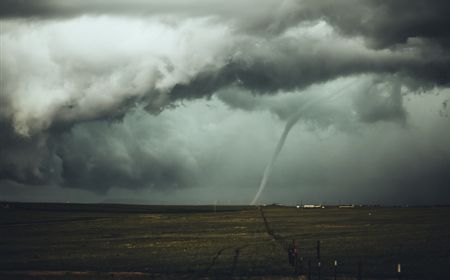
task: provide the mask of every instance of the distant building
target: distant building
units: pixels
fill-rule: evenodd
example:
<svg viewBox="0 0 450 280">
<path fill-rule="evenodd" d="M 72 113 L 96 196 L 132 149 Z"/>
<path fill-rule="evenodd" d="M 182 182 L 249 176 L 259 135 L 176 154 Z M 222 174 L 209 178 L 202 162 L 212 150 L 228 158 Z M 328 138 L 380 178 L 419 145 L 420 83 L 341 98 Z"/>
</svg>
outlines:
<svg viewBox="0 0 450 280">
<path fill-rule="evenodd" d="M 339 205 L 338 208 L 355 208 L 355 205 L 351 204 L 352 205 Z"/>
<path fill-rule="evenodd" d="M 307 204 L 303 205 L 303 208 L 309 208 L 307 209 L 316 208 L 326 208 L 322 205 L 316 205 L 310 204 Z"/>
<path fill-rule="evenodd" d="M 268 206 L 285 206 L 283 204 L 279 203 L 273 203 Z"/>
</svg>

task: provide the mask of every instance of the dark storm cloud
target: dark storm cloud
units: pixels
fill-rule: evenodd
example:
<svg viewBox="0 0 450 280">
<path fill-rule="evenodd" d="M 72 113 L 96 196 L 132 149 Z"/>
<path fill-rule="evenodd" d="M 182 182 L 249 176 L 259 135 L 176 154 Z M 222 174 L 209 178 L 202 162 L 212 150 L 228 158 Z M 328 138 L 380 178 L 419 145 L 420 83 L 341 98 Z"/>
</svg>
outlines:
<svg viewBox="0 0 450 280">
<path fill-rule="evenodd" d="M 7 0 L 1 2 L 0 17 L 32 17 L 41 18 L 64 17 L 73 17 L 83 15 L 106 15 L 110 14 L 127 15 L 138 15 L 172 14 L 190 16 L 219 16 L 225 18 L 236 19 L 240 26 L 253 31 L 281 31 L 300 22 L 320 19 L 324 19 L 347 35 L 360 35 L 371 40 L 372 46 L 378 48 L 387 47 L 400 43 L 406 43 L 409 38 L 429 38 L 448 46 L 449 26 L 448 12 L 450 11 L 450 4 L 445 0 L 406 0 L 390 1 L 368 0 L 349 0 L 339 1 L 327 0 L 323 1 L 305 0 L 273 1 L 269 0 L 247 1 L 232 1 L 212 3 L 204 0 L 178 1 L 149 1 L 133 0 L 129 1 L 119 0 L 109 1 L 105 0 L 95 1 L 45 0 L 41 1 L 27 0 L 19 1 Z"/>
<path fill-rule="evenodd" d="M 15 181 L 29 184 L 38 185 L 51 182 L 54 176 L 53 172 L 59 172 L 53 169 L 55 160 L 50 143 L 48 134 L 44 133 L 40 133 L 31 138 L 24 138 L 16 134 L 13 127 L 8 123 L 0 122 L 0 174 L 0 178 L 7 179 L 11 179 Z"/>
<path fill-rule="evenodd" d="M 377 40 L 377 36 L 388 32 L 368 32 L 366 25 L 376 29 L 383 24 L 380 9 L 389 15 L 399 12 L 397 5 L 387 6 L 371 1 L 364 1 L 360 5 L 348 0 L 337 7 L 335 2 L 285 1 L 279 15 L 283 19 L 283 12 L 293 12 L 287 7 L 299 6 L 299 21 L 291 20 L 282 33 L 266 37 L 265 33 L 247 34 L 232 27 L 229 21 L 200 18 L 177 20 L 170 24 L 157 17 L 148 22 L 142 19 L 82 18 L 69 21 L 42 23 L 33 28 L 20 22 L 7 21 L 5 29 L 6 51 L 13 57 L 2 62 L 6 90 L 1 103 L 8 104 L 3 117 L 14 122 L 15 129 L 22 134 L 38 132 L 60 123 L 72 124 L 83 121 L 123 116 L 135 103 L 143 103 L 151 111 L 158 112 L 174 100 L 198 98 L 211 95 L 221 88 L 236 84 L 257 93 L 275 93 L 281 90 L 295 90 L 340 77 L 364 73 L 393 74 L 415 80 L 422 87 L 447 86 L 450 79 L 450 59 L 448 50 L 431 33 L 408 30 L 405 35 L 412 40 L 402 40 L 386 48 L 369 49 L 354 35 L 359 35 L 364 40 Z M 106 15 L 111 8 L 102 2 L 94 2 L 95 9 L 90 7 L 90 2 L 58 4 L 44 2 L 31 10 L 51 10 L 51 8 L 72 11 L 77 15 L 104 9 Z M 40 110 L 31 110 L 24 94 L 25 87 L 27 91 L 46 91 L 56 98 L 48 97 L 48 104 L 42 104 Z M 408 5 L 407 13 L 419 17 L 410 25 L 419 26 L 424 9 L 420 4 Z M 361 11 L 358 18 L 341 22 L 336 19 L 344 18 L 344 7 Z M 154 13 L 167 9 L 177 15 L 179 7 L 158 3 Z M 123 14 L 131 14 L 145 4 L 141 2 L 132 2 Z M 90 33 L 102 32 L 108 26 L 115 30 L 117 36 L 104 34 L 100 37 Z M 176 49 L 174 38 L 190 38 L 181 41 L 182 56 Z M 431 5 L 427 13 L 434 14 L 446 9 L 437 9 L 441 2 L 437 2 L 435 6 Z M 99 91 L 112 93 L 106 98 L 97 98 Z M 220 14 L 224 9 L 212 7 L 211 15 Z M 118 35 L 122 37 L 122 44 L 112 44 Z M 112 2 L 111 7 L 125 5 L 123 1 Z M 36 53 L 25 53 L 28 46 L 33 46 Z M 245 16 L 237 15 L 237 22 L 245 21 Z M 268 15 L 262 12 L 255 15 L 264 18 Z M 270 6 L 260 5 L 264 11 Z M 387 30 L 394 22 L 388 21 Z M 350 31 L 350 26 L 361 32 Z M 337 30 L 349 36 L 344 38 Z M 204 2 L 194 3 L 204 7 Z M 132 46 L 142 46 L 135 51 Z M 146 50 L 146 45 L 155 49 Z M 233 6 L 221 4 L 229 9 Z M 207 8 L 198 9 L 206 13 Z M 68 44 L 72 39 L 74 44 Z"/>
<path fill-rule="evenodd" d="M 194 185 L 198 171 L 195 160 L 185 155 L 190 155 L 183 145 L 176 147 L 167 144 L 168 138 L 174 139 L 164 121 L 157 123 L 154 116 L 147 116 L 147 123 L 142 121 L 143 111 L 139 110 L 131 116 L 119 121 L 104 121 L 90 122 L 73 126 L 70 130 L 66 129 L 60 131 L 52 130 L 30 137 L 24 138 L 16 135 L 11 128 L 2 127 L 2 132 L 9 132 L 9 136 L 2 135 L 2 147 L 9 147 L 0 149 L 1 159 L 1 178 L 32 185 L 56 185 L 89 190 L 99 194 L 104 194 L 111 188 L 137 189 L 146 188 L 158 190 L 174 190 Z"/>
<path fill-rule="evenodd" d="M 377 79 L 367 88 L 354 98 L 355 105 L 354 107 L 359 116 L 362 121 L 371 123 L 383 120 L 394 120 L 405 124 L 407 114 L 403 105 L 403 99 L 401 89 L 401 85 L 399 81 L 394 80 L 389 83 L 386 82 L 387 78 L 385 76 L 382 80 Z"/>
<path fill-rule="evenodd" d="M 1 9 L 0 16 L 4 18 L 24 18 L 45 19 L 75 17 L 83 15 L 111 15 L 134 16 L 175 15 L 178 17 L 191 17 L 216 16 L 231 19 L 237 18 L 244 26 L 251 25 L 259 25 L 263 26 L 269 22 L 267 17 L 274 20 L 286 12 L 291 8 L 298 5 L 293 1 L 287 1 L 281 6 L 279 1 L 266 0 L 252 1 L 243 1 L 233 0 L 225 2 L 222 1 L 212 2 L 204 0 L 191 0 L 187 1 L 171 0 L 144 1 L 140 0 L 103 0 L 91 1 L 47 0 L 39 1 L 27 0 L 21 1 L 5 0 L 0 4 Z M 278 11 L 275 16 L 272 11 Z"/>
<path fill-rule="evenodd" d="M 112 187 L 135 189 L 146 187 L 159 190 L 184 188 L 193 184 L 197 171 L 183 155 L 182 150 L 174 148 L 167 151 L 160 151 L 162 143 L 152 143 L 155 147 L 148 147 L 149 143 L 135 138 L 136 135 L 148 136 L 149 134 L 141 132 L 142 127 L 137 127 L 132 124 L 124 126 L 115 124 L 107 125 L 103 123 L 92 123 L 72 130 L 72 133 L 63 135 L 56 148 L 56 152 L 62 161 L 61 174 L 63 184 L 70 187 L 93 190 L 97 192 L 105 192 Z M 152 133 L 158 133 L 157 127 L 153 126 Z M 157 135 L 156 140 L 165 136 Z"/>
<path fill-rule="evenodd" d="M 407 43 L 408 39 L 419 38 L 424 38 L 431 39 L 448 46 L 448 42 L 449 31 L 447 27 L 450 22 L 447 16 L 450 9 L 450 4 L 444 0 L 434 0 L 430 1 L 420 0 L 381 1 L 377 0 L 372 0 L 360 1 L 356 0 L 336 1 L 329 0 L 325 1 L 313 1 L 311 0 L 302 2 L 306 6 L 302 12 L 310 18 L 318 18 L 322 17 L 333 26 L 337 27 L 341 31 L 345 34 L 352 36 L 359 35 L 369 40 L 371 46 L 377 48 L 389 47 L 394 45 Z"/>
<path fill-rule="evenodd" d="M 404 95 L 419 90 L 449 87 L 450 67 L 448 1 L 377 1 L 373 0 L 315 1 L 225 1 L 214 3 L 204 0 L 182 1 L 1 1 L 0 14 L 2 22 L 2 85 L 0 121 L 0 178 L 30 184 L 56 184 L 102 192 L 114 187 L 131 188 L 179 189 L 195 185 L 198 180 L 197 169 L 185 152 L 175 148 L 164 154 L 154 152 L 165 145 L 162 141 L 155 142 L 152 149 L 134 141 L 132 136 L 147 128 L 135 128 L 128 122 L 119 122 L 122 129 L 105 124 L 125 118 L 134 109 L 141 106 L 151 113 L 159 113 L 184 100 L 193 100 L 216 95 L 232 108 L 240 108 L 248 111 L 269 110 L 284 120 L 319 93 L 295 100 L 277 100 L 282 93 L 308 90 L 313 85 L 321 85 L 340 78 L 369 76 L 374 77 L 358 88 L 360 94 L 353 94 L 350 106 L 339 108 L 321 105 L 303 113 L 302 118 L 322 128 L 336 126 L 343 130 L 353 130 L 355 119 L 367 123 L 391 121 L 407 124 L 408 115 L 404 102 Z M 162 135 L 144 134 L 149 139 L 164 139 Z"/>
</svg>

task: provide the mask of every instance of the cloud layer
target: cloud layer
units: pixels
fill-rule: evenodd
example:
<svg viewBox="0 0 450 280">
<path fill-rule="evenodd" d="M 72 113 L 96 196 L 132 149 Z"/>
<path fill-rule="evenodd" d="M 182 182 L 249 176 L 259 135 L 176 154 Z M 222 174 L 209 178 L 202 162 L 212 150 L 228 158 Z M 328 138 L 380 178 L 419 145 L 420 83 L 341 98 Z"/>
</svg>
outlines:
<svg viewBox="0 0 450 280">
<path fill-rule="evenodd" d="M 228 193 L 247 192 L 256 185 L 263 167 L 255 161 L 248 160 L 242 175 L 232 170 L 233 160 L 217 160 L 220 149 L 227 155 L 242 148 L 203 139 L 217 134 L 231 142 L 245 132 L 248 137 L 258 139 L 265 129 L 254 123 L 255 115 L 276 116 L 278 121 L 271 128 L 278 126 L 306 104 L 314 104 L 301 114 L 301 121 L 309 127 L 304 133 L 311 135 L 332 129 L 349 136 L 345 141 L 351 142 L 361 134 L 364 139 L 360 153 L 370 155 L 373 127 L 401 140 L 416 124 L 414 114 L 423 114 L 419 109 L 410 107 L 408 100 L 419 94 L 436 97 L 430 103 L 439 104 L 440 122 L 446 119 L 446 95 L 450 79 L 450 62 L 448 20 L 449 4 L 445 1 L 398 1 L 386 3 L 372 0 L 358 1 L 235 1 L 213 4 L 206 1 L 73 1 L 47 1 L 3 1 L 0 8 L 2 34 L 0 116 L 0 181 L 4 184 L 47 185 L 89 190 L 99 195 L 106 195 L 110 189 L 151 189 L 157 192 L 168 192 L 210 185 L 222 189 L 224 180 L 229 180 Z M 350 187 L 357 184 L 365 185 L 366 194 L 381 184 L 394 191 L 404 189 L 404 185 L 423 186 L 431 182 L 436 190 L 448 193 L 443 186 L 449 181 L 444 172 L 448 166 L 449 150 L 439 144 L 448 136 L 441 125 L 430 123 L 418 127 L 427 131 L 432 143 L 428 149 L 421 133 L 409 135 L 427 160 L 424 167 L 399 168 L 412 161 L 404 149 L 398 160 L 385 157 L 375 164 L 364 161 L 370 171 L 391 162 L 395 171 L 378 179 L 371 173 L 347 183 Z M 293 182 L 308 184 L 314 181 L 315 168 L 301 178 L 294 174 L 275 181 L 293 191 Z M 222 118 L 226 121 L 216 123 L 216 134 L 202 134 L 200 113 L 209 118 Z M 345 185 L 340 164 L 331 163 L 329 175 L 339 188 Z M 298 165 L 309 171 L 308 161 L 320 163 L 325 156 L 319 154 L 317 159 L 300 157 L 285 168 L 286 172 Z M 250 117 L 248 131 L 260 127 L 251 137 L 238 123 Z M 221 109 L 207 111 L 204 106 L 212 98 Z M 185 123 L 171 118 L 193 119 L 190 128 L 195 134 L 184 129 Z M 262 143 L 260 153 L 270 154 L 271 141 Z M 337 162 L 352 161 L 352 153 L 338 155 Z M 401 141 L 389 140 L 396 151 Z M 260 155 L 256 160 L 266 161 L 269 157 Z M 248 146 L 254 145 L 255 139 L 248 139 Z M 332 185 L 322 181 L 311 185 Z M 396 123 L 394 128 L 386 123 Z"/>
</svg>

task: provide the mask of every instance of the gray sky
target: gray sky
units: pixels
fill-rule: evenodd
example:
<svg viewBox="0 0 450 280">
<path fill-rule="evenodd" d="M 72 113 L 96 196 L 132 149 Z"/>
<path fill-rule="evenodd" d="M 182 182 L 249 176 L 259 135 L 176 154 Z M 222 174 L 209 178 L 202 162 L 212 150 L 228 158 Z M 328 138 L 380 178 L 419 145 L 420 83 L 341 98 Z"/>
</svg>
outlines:
<svg viewBox="0 0 450 280">
<path fill-rule="evenodd" d="M 450 5 L 448 1 L 402 0 L 395 1 L 355 0 L 333 1 L 291 0 L 207 1 L 203 0 L 163 1 L 118 0 L 110 1 L 29 0 L 25 1 L 1 1 L 0 6 L 1 40 L 0 150 L 0 200 L 156 203 L 249 203 L 258 189 L 264 170 L 272 155 L 287 121 L 295 115 L 301 116 L 288 136 L 259 202 L 418 204 L 450 203 L 450 124 L 448 103 L 450 99 Z"/>
</svg>

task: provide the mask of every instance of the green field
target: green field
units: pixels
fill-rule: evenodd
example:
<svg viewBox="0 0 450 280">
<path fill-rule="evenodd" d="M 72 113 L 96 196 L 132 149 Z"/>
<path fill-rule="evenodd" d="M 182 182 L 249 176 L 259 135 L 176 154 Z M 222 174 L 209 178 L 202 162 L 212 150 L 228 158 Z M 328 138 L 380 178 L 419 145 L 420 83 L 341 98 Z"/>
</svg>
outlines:
<svg viewBox="0 0 450 280">
<path fill-rule="evenodd" d="M 396 279 L 395 269 L 396 263 L 402 263 L 403 279 L 450 279 L 450 208 L 444 207 L 402 208 L 308 209 L 298 210 L 294 207 L 206 206 L 147 206 L 125 205 L 51 204 L 8 203 L 9 208 L 5 208 L 6 202 L 0 210 L 0 279 L 226 279 L 259 278 L 270 279 L 293 278 L 293 269 L 288 263 L 286 247 L 294 239 L 306 271 L 310 260 L 313 279 L 317 279 L 316 243 L 320 239 L 321 249 L 321 279 L 332 279 L 334 259 L 338 262 L 337 274 L 339 279 L 356 278 L 359 262 L 363 279 Z"/>
</svg>

